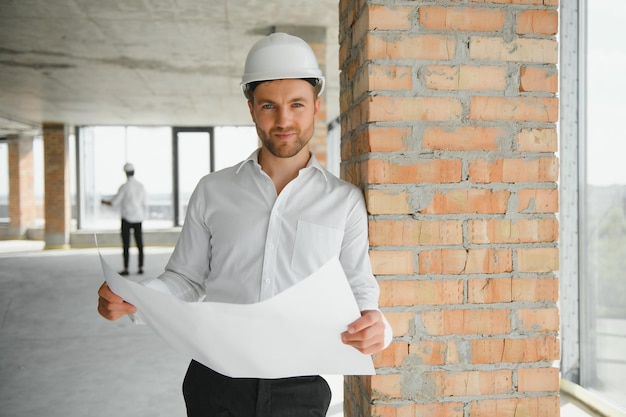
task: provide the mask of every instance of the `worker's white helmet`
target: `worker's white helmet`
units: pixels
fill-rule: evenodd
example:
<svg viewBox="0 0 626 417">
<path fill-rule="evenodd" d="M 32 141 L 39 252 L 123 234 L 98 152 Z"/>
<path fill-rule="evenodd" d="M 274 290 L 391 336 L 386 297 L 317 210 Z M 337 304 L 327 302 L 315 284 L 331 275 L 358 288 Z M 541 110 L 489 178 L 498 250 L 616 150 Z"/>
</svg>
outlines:
<svg viewBox="0 0 626 417">
<path fill-rule="evenodd" d="M 323 91 L 325 80 L 314 53 L 310 46 L 301 38 L 284 33 L 273 33 L 268 36 L 256 42 L 249 51 L 245 63 L 244 73 L 242 77 L 241 86 L 245 94 L 249 83 L 282 79 L 316 79 L 319 86 L 319 95 Z"/>
<path fill-rule="evenodd" d="M 135 171 L 134 166 L 130 163 L 126 163 L 123 168 L 125 172 L 133 172 Z"/>
</svg>

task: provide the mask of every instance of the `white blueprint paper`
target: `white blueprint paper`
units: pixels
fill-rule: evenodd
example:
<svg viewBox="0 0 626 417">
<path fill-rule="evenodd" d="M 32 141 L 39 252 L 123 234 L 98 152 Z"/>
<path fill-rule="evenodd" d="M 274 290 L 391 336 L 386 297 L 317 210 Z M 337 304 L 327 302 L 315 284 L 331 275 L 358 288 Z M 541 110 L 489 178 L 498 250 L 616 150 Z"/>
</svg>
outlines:
<svg viewBox="0 0 626 417">
<path fill-rule="evenodd" d="M 232 304 L 213 302 L 186 302 L 122 278 L 100 256 L 105 278 L 112 291 L 136 306 L 143 320 L 167 343 L 180 352 L 222 374 L 233 377 L 277 378 L 308 375 L 330 374 L 343 375 L 375 375 L 371 356 L 362 354 L 356 349 L 341 342 L 340 334 L 346 330 L 348 325 L 361 316 L 359 310 L 339 261 L 336 257 L 304 280 L 272 298 L 255 304 Z"/>
</svg>

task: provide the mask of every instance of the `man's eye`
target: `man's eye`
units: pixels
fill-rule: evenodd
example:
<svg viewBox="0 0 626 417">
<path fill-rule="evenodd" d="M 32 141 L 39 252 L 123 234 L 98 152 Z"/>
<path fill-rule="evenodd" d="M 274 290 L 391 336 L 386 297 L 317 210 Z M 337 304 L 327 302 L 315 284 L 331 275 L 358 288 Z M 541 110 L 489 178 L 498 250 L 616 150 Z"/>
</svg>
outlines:
<svg viewBox="0 0 626 417">
<path fill-rule="evenodd" d="M 303 107 L 305 106 L 301 103 L 294 103 L 293 106 L 295 107 L 299 107 L 297 108 L 301 107 Z"/>
<path fill-rule="evenodd" d="M 264 104 L 263 106 L 262 104 L 262 109 L 266 109 L 268 110 L 273 108 L 273 105 L 269 104 Z"/>
</svg>

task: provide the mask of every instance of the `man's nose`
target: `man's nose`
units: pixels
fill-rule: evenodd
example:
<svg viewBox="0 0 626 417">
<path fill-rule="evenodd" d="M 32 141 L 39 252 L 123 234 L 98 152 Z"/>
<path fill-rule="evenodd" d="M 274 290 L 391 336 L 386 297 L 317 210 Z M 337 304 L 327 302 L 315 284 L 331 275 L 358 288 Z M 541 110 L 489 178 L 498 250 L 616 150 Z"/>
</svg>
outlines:
<svg viewBox="0 0 626 417">
<path fill-rule="evenodd" d="M 280 107 L 277 112 L 276 119 L 276 124 L 279 126 L 285 126 L 289 125 L 292 117 L 291 112 L 289 108 L 281 107 Z"/>
</svg>

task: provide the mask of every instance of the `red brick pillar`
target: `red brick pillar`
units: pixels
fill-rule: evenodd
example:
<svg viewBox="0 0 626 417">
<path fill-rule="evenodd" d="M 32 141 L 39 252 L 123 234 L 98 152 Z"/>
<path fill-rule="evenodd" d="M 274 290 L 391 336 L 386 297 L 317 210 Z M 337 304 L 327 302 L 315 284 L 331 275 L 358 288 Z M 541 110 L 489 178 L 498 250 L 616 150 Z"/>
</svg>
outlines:
<svg viewBox="0 0 626 417">
<path fill-rule="evenodd" d="M 274 32 L 284 32 L 294 36 L 297 36 L 306 41 L 312 49 L 316 56 L 319 65 L 324 75 L 327 73 L 326 66 L 326 30 L 324 27 L 312 26 L 278 26 L 274 28 Z M 312 154 L 314 154 L 322 166 L 326 166 L 327 160 L 327 140 L 328 128 L 326 96 L 324 92 L 322 92 L 320 110 L 315 121 L 315 132 L 309 144 L 309 148 Z"/>
<path fill-rule="evenodd" d="M 327 119 L 327 107 L 326 92 L 324 91 L 321 96 L 320 109 L 315 120 L 315 133 L 309 144 L 310 150 L 316 157 L 322 166 L 326 167 L 328 158 L 327 151 L 328 120 Z M 325 75 L 327 74 L 326 65 L 326 47 L 325 30 L 323 33 L 324 37 L 318 36 L 316 40 L 309 43 L 316 55 L 320 67 Z"/>
<path fill-rule="evenodd" d="M 45 249 L 65 248 L 69 247 L 69 237 L 71 217 L 70 185 L 69 180 L 69 136 L 67 128 L 64 124 L 46 123 L 43 126 L 44 154 L 45 190 L 44 204 L 45 208 Z"/>
<path fill-rule="evenodd" d="M 9 219 L 8 238 L 16 239 L 20 239 L 24 238 L 28 229 L 33 226 L 36 218 L 36 206 L 34 188 L 33 137 L 9 136 L 8 141 L 9 188 L 8 209 Z"/>
<path fill-rule="evenodd" d="M 345 417 L 382 416 L 511 417 L 521 415 L 546 417 L 559 416 L 559 369 L 552 364 L 559 359 L 558 264 L 557 182 L 558 174 L 556 124 L 558 120 L 557 79 L 557 0 L 440 1 L 398 4 L 394 1 L 340 0 L 339 32 L 341 77 L 342 177 L 364 188 L 370 220 L 370 240 L 373 269 L 381 286 L 381 305 L 394 329 L 394 340 L 390 347 L 375 357 L 377 376 L 345 378 Z"/>
</svg>

